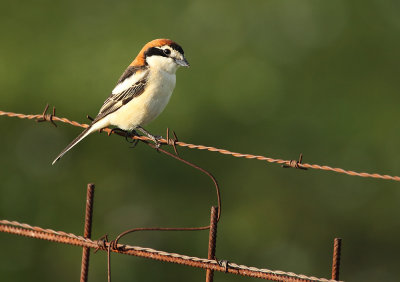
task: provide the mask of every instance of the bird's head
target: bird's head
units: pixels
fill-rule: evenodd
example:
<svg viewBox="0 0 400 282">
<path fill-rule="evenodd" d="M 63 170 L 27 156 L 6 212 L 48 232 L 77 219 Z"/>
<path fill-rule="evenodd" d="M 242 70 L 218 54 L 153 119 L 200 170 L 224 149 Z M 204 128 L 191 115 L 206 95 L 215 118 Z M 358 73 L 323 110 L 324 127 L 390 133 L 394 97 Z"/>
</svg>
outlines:
<svg viewBox="0 0 400 282">
<path fill-rule="evenodd" d="M 168 39 L 156 39 L 147 43 L 142 49 L 138 55 L 132 63 L 131 66 L 142 66 L 147 65 L 152 68 L 157 68 L 171 73 L 175 73 L 179 66 L 189 67 L 189 64 L 184 55 L 182 47 L 173 41 Z"/>
</svg>

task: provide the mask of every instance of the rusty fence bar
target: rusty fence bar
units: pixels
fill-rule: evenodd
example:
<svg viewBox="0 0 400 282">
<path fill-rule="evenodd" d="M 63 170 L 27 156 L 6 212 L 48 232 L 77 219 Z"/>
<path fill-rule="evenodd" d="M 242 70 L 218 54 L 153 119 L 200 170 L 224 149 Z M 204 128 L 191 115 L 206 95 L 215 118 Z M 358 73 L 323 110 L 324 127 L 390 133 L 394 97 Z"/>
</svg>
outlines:
<svg viewBox="0 0 400 282">
<path fill-rule="evenodd" d="M 264 279 L 275 281 L 308 282 L 316 281 L 325 282 L 336 282 L 336 280 L 307 276 L 290 272 L 286 272 L 275 270 L 262 269 L 241 265 L 231 262 L 223 264 L 218 261 L 165 252 L 147 248 L 118 244 L 116 248 L 111 248 L 110 251 L 112 252 L 148 258 L 165 262 L 175 263 L 198 268 L 209 269 L 216 271 L 225 272 L 239 275 Z M 79 236 L 73 234 L 60 231 L 55 231 L 38 227 L 32 227 L 28 225 L 19 223 L 20 226 L 29 226 L 28 229 L 9 225 L 18 223 L 5 220 L 0 220 L 0 232 L 4 232 L 33 238 L 47 240 L 55 242 L 85 247 L 103 250 L 107 250 L 110 243 L 101 240 L 95 241 Z"/>
<path fill-rule="evenodd" d="M 342 239 L 340 238 L 335 238 L 334 241 L 333 259 L 332 268 L 332 276 L 331 276 L 333 280 L 338 280 L 339 278 L 340 263 L 341 249 L 341 245 Z"/>
<path fill-rule="evenodd" d="M 209 235 L 208 256 L 209 261 L 210 260 L 215 260 L 216 242 L 217 231 L 218 215 L 218 207 L 212 205 L 211 210 L 210 226 Z M 206 282 L 213 282 L 214 271 L 210 269 L 207 269 L 206 274 Z"/>
<path fill-rule="evenodd" d="M 95 185 L 91 183 L 90 182 L 87 186 L 86 208 L 85 213 L 84 236 L 84 238 L 90 239 L 91 237 L 92 224 L 93 206 L 93 201 L 94 195 Z M 81 269 L 80 282 L 87 282 L 88 278 L 88 273 L 90 253 L 90 248 L 88 247 L 83 247 Z"/>
</svg>

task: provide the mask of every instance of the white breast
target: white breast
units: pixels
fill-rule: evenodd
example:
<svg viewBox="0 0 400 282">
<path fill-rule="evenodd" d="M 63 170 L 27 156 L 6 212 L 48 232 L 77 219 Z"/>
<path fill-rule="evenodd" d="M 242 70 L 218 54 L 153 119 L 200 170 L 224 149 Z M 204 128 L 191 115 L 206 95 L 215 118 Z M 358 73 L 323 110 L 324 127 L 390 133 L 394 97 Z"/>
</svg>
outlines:
<svg viewBox="0 0 400 282">
<path fill-rule="evenodd" d="M 143 126 L 149 123 L 157 117 L 164 109 L 168 103 L 175 86 L 176 80 L 176 74 L 157 69 L 157 70 L 150 71 L 145 91 L 140 95 L 121 107 L 120 109 L 109 115 L 109 122 L 114 125 L 124 130 L 130 130 L 134 129 L 138 126 Z"/>
</svg>

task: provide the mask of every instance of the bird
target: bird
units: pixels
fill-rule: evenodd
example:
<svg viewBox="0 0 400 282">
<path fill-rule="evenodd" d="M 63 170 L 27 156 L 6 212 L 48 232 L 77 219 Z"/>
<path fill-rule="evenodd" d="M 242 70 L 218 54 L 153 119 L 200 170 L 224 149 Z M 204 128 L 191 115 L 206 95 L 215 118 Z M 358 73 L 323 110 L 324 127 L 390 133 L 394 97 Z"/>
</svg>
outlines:
<svg viewBox="0 0 400 282">
<path fill-rule="evenodd" d="M 152 135 L 142 127 L 149 123 L 159 116 L 168 103 L 176 83 L 176 72 L 179 67 L 189 67 L 189 64 L 185 57 L 184 52 L 181 46 L 175 42 L 169 39 L 156 39 L 146 43 L 136 57 L 123 73 L 117 82 L 115 87 L 100 109 L 98 114 L 87 128 L 70 143 L 53 161 L 53 165 L 71 149 L 78 143 L 90 134 L 96 131 L 109 126 L 113 126 L 126 132 L 140 131 L 148 137 L 158 145 L 158 137 Z"/>
</svg>

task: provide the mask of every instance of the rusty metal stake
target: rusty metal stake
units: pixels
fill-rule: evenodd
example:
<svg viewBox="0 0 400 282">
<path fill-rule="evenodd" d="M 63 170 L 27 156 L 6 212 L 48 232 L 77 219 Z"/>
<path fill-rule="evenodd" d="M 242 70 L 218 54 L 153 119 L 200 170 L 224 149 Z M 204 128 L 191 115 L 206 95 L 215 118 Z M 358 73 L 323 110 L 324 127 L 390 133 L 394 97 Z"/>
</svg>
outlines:
<svg viewBox="0 0 400 282">
<path fill-rule="evenodd" d="M 210 227 L 209 236 L 208 255 L 208 259 L 212 260 L 215 259 L 216 239 L 217 234 L 218 212 L 218 207 L 212 205 L 211 210 Z M 213 282 L 214 271 L 210 269 L 207 269 L 206 276 L 206 282 Z"/>
<path fill-rule="evenodd" d="M 86 210 L 85 216 L 84 237 L 90 239 L 91 237 L 92 218 L 93 210 L 93 202 L 95 185 L 93 183 L 89 183 L 87 186 Z M 89 256 L 90 258 L 90 248 L 86 247 L 83 247 L 82 259 L 81 268 L 80 282 L 87 282 L 88 278 Z"/>
<path fill-rule="evenodd" d="M 341 243 L 342 239 L 340 238 L 335 238 L 334 241 L 333 259 L 332 268 L 332 279 L 335 280 L 339 280 L 339 271 L 340 265 L 341 247 Z"/>
</svg>

